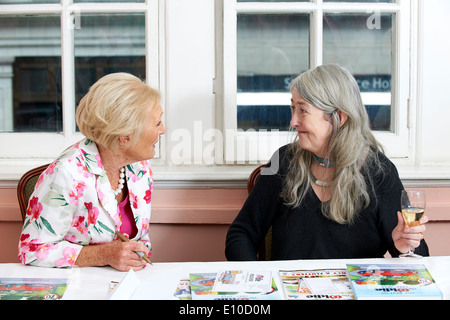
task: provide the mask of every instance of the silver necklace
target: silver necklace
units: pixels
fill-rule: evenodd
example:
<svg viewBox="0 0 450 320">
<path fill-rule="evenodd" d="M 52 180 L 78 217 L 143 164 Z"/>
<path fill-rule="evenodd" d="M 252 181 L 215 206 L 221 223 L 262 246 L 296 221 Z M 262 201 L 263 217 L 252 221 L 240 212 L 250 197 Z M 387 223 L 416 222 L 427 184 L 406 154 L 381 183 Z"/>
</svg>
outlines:
<svg viewBox="0 0 450 320">
<path fill-rule="evenodd" d="M 117 189 L 114 190 L 114 193 L 116 196 L 120 194 L 121 193 L 123 188 L 124 188 L 125 176 L 125 167 L 122 167 L 120 170 L 119 180 L 119 184 L 117 188 Z"/>
<path fill-rule="evenodd" d="M 320 181 L 322 180 L 317 179 L 314 175 L 310 169 L 311 176 L 314 184 L 315 184 L 322 187 L 326 187 L 330 185 L 330 182 Z"/>
</svg>

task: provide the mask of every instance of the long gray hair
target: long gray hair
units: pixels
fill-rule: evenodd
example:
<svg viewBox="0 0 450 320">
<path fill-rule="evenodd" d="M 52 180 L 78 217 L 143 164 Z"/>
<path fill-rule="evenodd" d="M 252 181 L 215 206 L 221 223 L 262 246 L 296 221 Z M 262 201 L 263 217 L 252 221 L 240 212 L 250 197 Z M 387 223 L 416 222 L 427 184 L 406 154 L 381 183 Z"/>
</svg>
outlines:
<svg viewBox="0 0 450 320">
<path fill-rule="evenodd" d="M 370 129 L 369 120 L 356 80 L 347 70 L 337 65 L 332 64 L 320 66 L 301 74 L 291 82 L 291 91 L 296 90 L 304 100 L 328 114 L 332 125 L 332 132 L 329 138 L 329 148 L 327 157 L 335 161 L 335 173 L 330 185 L 332 194 L 330 201 L 322 202 L 322 211 L 324 215 L 333 221 L 342 224 L 351 223 L 356 214 L 370 203 L 369 190 L 373 183 L 367 184 L 361 171 L 365 165 L 374 165 L 380 168 L 377 151 L 383 151 L 382 146 L 377 142 Z M 313 160 L 313 153 L 300 147 L 297 139 L 290 144 L 288 150 L 293 155 L 286 177 L 285 182 L 281 196 L 287 205 L 297 207 L 302 201 L 309 189 L 312 181 L 310 175 L 310 167 Z M 338 109 L 349 115 L 347 120 L 341 127 L 338 113 Z"/>
</svg>

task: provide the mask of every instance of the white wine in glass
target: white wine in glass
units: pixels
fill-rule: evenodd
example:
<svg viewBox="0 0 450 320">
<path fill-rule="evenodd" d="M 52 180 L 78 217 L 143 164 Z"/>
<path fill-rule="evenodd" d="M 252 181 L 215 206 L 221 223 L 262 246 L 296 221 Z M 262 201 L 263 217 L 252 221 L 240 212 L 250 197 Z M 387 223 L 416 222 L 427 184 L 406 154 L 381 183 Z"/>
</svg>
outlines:
<svg viewBox="0 0 450 320">
<path fill-rule="evenodd" d="M 405 223 L 407 227 L 411 227 L 418 226 L 420 218 L 424 215 L 425 208 L 426 204 L 426 196 L 425 191 L 419 190 L 403 190 L 401 197 L 401 207 L 402 213 Z M 414 248 L 411 248 L 408 253 L 399 255 L 402 257 L 413 257 L 420 258 L 421 256 L 414 253 Z"/>
<path fill-rule="evenodd" d="M 402 208 L 402 214 L 404 219 L 407 226 L 410 227 L 418 226 L 420 218 L 424 215 L 424 208 Z"/>
</svg>

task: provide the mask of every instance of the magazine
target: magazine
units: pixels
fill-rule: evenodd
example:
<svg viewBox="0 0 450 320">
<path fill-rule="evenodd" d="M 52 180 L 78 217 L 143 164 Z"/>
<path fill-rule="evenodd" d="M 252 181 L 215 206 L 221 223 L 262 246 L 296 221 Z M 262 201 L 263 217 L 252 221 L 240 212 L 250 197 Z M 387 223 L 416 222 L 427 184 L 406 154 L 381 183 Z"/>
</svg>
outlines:
<svg viewBox="0 0 450 320">
<path fill-rule="evenodd" d="M 317 269 L 313 270 L 280 270 L 279 272 L 286 297 L 289 300 L 354 300 L 354 296 L 349 282 L 346 276 L 346 269 Z"/>
<path fill-rule="evenodd" d="M 442 299 L 442 293 L 424 264 L 348 264 L 347 267 L 348 276 L 356 299 Z"/>
<path fill-rule="evenodd" d="M 62 298 L 67 288 L 69 279 L 65 278 L 0 278 L 0 300 L 58 300 Z"/>
<path fill-rule="evenodd" d="M 234 270 L 215 273 L 190 273 L 190 288 L 192 300 L 279 300 L 280 298 L 276 284 L 270 273 L 238 271 Z M 250 274 L 257 275 L 264 275 L 264 277 L 270 275 L 267 279 L 257 280 L 265 283 L 267 280 L 270 285 L 267 288 L 265 285 L 259 286 L 254 284 L 254 280 L 250 280 Z M 248 275 L 247 279 L 241 280 L 241 275 Z"/>
<path fill-rule="evenodd" d="M 181 279 L 183 280 L 180 280 L 176 290 L 174 294 L 174 296 L 180 300 L 190 300 L 192 299 L 191 292 L 190 281 L 185 279 Z"/>
<path fill-rule="evenodd" d="M 226 270 L 218 273 L 215 280 L 213 291 L 222 292 L 269 292 L 271 289 L 272 276 L 270 271 L 254 271 L 232 270 Z"/>
</svg>

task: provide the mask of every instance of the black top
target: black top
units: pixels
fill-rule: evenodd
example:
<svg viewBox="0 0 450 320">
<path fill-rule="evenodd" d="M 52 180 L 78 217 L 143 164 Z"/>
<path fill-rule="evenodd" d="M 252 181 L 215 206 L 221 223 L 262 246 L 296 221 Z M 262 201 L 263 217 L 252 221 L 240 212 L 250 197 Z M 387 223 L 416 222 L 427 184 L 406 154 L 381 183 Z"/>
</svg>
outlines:
<svg viewBox="0 0 450 320">
<path fill-rule="evenodd" d="M 394 245 L 391 234 L 398 222 L 397 213 L 400 209 L 400 198 L 403 187 L 394 164 L 382 153 L 378 153 L 383 171 L 376 170 L 373 164 L 366 164 L 362 174 L 366 177 L 370 174 L 373 178 L 375 192 L 370 192 L 370 203 L 367 208 L 359 212 L 351 224 L 339 224 L 326 218 L 321 211 L 321 202 L 311 187 L 301 204 L 295 208 L 285 205 L 279 195 L 282 189 L 283 177 L 286 173 L 291 156 L 285 146 L 278 150 L 280 161 L 279 169 L 276 174 L 260 176 L 238 215 L 228 230 L 225 253 L 228 260 L 257 260 L 257 252 L 270 226 L 272 226 L 272 260 L 307 259 L 379 258 L 384 256 L 388 250 L 394 258 L 399 254 Z M 425 256 L 429 256 L 427 244 L 422 240 L 421 245 L 415 249 L 416 253 Z M 270 162 L 266 167 L 272 166 Z"/>
</svg>

